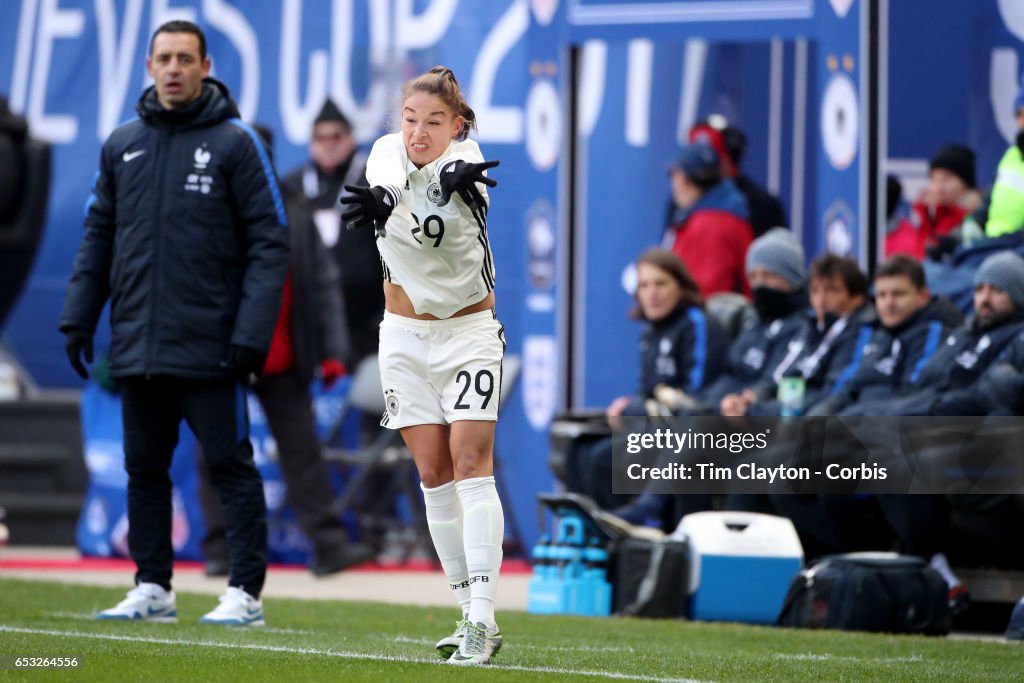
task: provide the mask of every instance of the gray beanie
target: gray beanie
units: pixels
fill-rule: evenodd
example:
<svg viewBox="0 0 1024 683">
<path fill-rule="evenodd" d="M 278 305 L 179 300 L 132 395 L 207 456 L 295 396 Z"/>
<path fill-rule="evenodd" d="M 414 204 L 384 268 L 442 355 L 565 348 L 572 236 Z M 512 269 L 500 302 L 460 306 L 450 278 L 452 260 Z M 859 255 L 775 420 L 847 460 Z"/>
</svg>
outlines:
<svg viewBox="0 0 1024 683">
<path fill-rule="evenodd" d="M 806 280 L 805 257 L 803 248 L 792 233 L 784 228 L 773 228 L 754 241 L 750 246 L 746 255 L 746 271 L 762 268 L 778 275 L 797 288 L 803 287 Z"/>
<path fill-rule="evenodd" d="M 984 261 L 976 272 L 974 279 L 974 285 L 989 284 L 999 288 L 1006 292 L 1018 308 L 1024 307 L 1024 258 L 1012 251 L 1003 251 L 990 256 Z"/>
</svg>

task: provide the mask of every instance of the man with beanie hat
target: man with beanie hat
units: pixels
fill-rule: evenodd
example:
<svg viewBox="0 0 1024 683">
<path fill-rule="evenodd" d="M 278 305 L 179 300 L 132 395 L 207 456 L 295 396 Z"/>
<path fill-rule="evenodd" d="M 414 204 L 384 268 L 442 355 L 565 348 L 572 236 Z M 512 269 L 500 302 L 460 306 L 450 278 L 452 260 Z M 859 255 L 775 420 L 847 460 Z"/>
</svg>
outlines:
<svg viewBox="0 0 1024 683">
<path fill-rule="evenodd" d="M 954 233 L 980 204 L 980 196 L 976 190 L 975 155 L 970 148 L 957 144 L 947 144 L 940 148 L 932 157 L 929 164 L 929 182 L 920 199 L 912 205 L 910 216 L 900 223 L 897 228 L 886 236 L 886 256 L 902 253 L 923 259 L 928 248 L 954 238 Z"/>
<path fill-rule="evenodd" d="M 747 147 L 747 138 L 743 131 L 731 123 L 721 114 L 712 114 L 706 119 L 695 124 L 690 130 L 688 138 L 689 143 L 705 142 L 713 148 L 719 158 L 723 177 L 731 179 L 747 201 L 750 215 L 750 222 L 756 238 L 773 228 L 787 226 L 784 210 L 780 200 L 742 172 L 740 166 Z"/>
<path fill-rule="evenodd" d="M 987 258 L 975 274 L 974 318 L 950 334 L 907 386 L 892 392 L 892 398 L 862 400 L 846 409 L 843 415 L 878 416 L 961 416 L 985 414 L 986 410 L 976 397 L 979 380 L 1024 330 L 1024 259 L 1012 252 L 1001 252 Z M 949 604 L 955 614 L 966 608 L 968 597 L 966 589 L 952 572 L 944 554 L 949 516 L 946 499 L 940 496 L 881 496 L 879 500 L 887 519 L 899 538 L 902 552 L 930 559 L 930 565 L 943 576 L 949 588 Z"/>
<path fill-rule="evenodd" d="M 1020 89 L 1014 101 L 1014 112 L 1018 133 L 1014 144 L 1010 146 L 1004 154 L 997 168 L 997 176 L 992 189 L 985 230 L 986 236 L 997 237 L 1018 231 L 1024 224 L 1024 166 L 1024 78 Z"/>
<path fill-rule="evenodd" d="M 285 176 L 282 185 L 286 202 L 300 202 L 315 222 L 325 244 L 332 252 L 339 267 L 342 294 L 351 344 L 349 357 L 342 359 L 353 370 L 361 359 L 377 352 L 378 326 L 383 316 L 384 300 L 380 283 L 382 275 L 373 233 L 360 230 L 349 231 L 342 228 L 337 206 L 345 185 L 366 185 L 365 173 L 366 155 L 359 150 L 353 137 L 350 122 L 333 101 L 328 98 L 315 118 L 309 147 L 310 161 Z"/>
<path fill-rule="evenodd" d="M 776 227 L 754 241 L 747 253 L 746 266 L 748 276 L 754 271 L 761 269 L 780 277 L 794 289 L 804 288 L 806 275 L 804 250 L 793 234 L 781 227 Z"/>
<path fill-rule="evenodd" d="M 719 404 L 725 396 L 763 382 L 771 382 L 771 372 L 782 364 L 794 340 L 802 335 L 808 325 L 808 303 L 805 285 L 806 276 L 803 249 L 792 233 L 783 228 L 776 228 L 754 241 L 746 253 L 746 270 L 753 292 L 757 321 L 743 329 L 729 347 L 722 372 L 713 382 L 695 391 L 686 392 L 681 389 L 659 384 L 654 391 L 655 398 L 676 415 L 713 415 L 719 412 Z M 665 509 L 671 505 L 669 518 L 676 520 L 683 514 L 696 511 L 706 502 L 703 496 L 666 497 L 647 490 L 628 504 L 615 510 L 615 514 L 633 523 L 642 524 L 645 520 L 662 518 Z"/>
<path fill-rule="evenodd" d="M 692 397 L 706 408 L 699 412 L 717 413 L 721 400 L 727 395 L 758 384 L 768 379 L 772 370 L 781 364 L 793 340 L 797 338 L 808 324 L 808 307 L 804 250 L 792 233 L 783 228 L 776 228 L 754 241 L 748 251 L 746 259 L 746 273 L 752 288 L 757 321 L 743 330 L 730 345 L 725 369 L 718 379 Z"/>
<path fill-rule="evenodd" d="M 975 273 L 974 317 L 950 334 L 909 385 L 885 400 L 862 401 L 850 407 L 845 414 L 868 415 L 965 415 L 964 407 L 974 404 L 970 396 L 973 386 L 985 370 L 996 361 L 1008 344 L 1024 330 L 1024 259 L 1010 250 L 989 256 Z"/>
<path fill-rule="evenodd" d="M 719 292 L 737 292 L 749 297 L 750 293 L 744 270 L 744 258 L 753 237 L 746 200 L 730 179 L 723 179 L 718 156 L 708 143 L 696 143 L 685 146 L 670 171 L 671 190 L 675 207 L 665 239 L 665 246 L 671 248 L 682 260 L 698 285 L 702 296 L 707 297 Z"/>
</svg>

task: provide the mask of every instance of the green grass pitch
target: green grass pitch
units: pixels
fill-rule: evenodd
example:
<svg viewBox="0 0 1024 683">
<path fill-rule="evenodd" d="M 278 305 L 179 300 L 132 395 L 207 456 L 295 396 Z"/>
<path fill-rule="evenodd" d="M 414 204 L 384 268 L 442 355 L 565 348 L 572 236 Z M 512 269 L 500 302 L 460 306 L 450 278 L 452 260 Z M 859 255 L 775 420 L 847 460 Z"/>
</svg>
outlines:
<svg viewBox="0 0 1024 683">
<path fill-rule="evenodd" d="M 83 667 L 75 670 L 0 670 L 0 681 L 245 681 L 343 681 L 428 681 L 451 680 L 523 681 L 545 680 L 736 681 L 794 680 L 815 681 L 1024 681 L 1024 646 L 933 638 L 787 630 L 740 625 L 612 618 L 594 619 L 506 612 L 498 616 L 506 644 L 490 666 L 458 670 L 435 657 L 432 644 L 454 626 L 455 609 L 407 607 L 371 603 L 266 599 L 267 629 L 236 629 L 198 624 L 198 618 L 216 604 L 215 596 L 178 595 L 179 624 L 95 622 L 91 615 L 120 601 L 126 591 L 0 578 L 0 654 L 28 656 L 82 656 Z"/>
</svg>

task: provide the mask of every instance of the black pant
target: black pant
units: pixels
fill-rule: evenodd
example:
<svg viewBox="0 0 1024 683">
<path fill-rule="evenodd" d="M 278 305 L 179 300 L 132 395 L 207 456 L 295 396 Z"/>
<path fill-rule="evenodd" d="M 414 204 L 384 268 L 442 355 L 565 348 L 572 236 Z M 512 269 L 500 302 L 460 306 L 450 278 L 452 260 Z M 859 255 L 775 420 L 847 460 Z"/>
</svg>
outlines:
<svg viewBox="0 0 1024 683">
<path fill-rule="evenodd" d="M 286 486 L 286 498 L 295 515 L 300 527 L 313 544 L 314 554 L 320 558 L 347 543 L 346 530 L 333 510 L 334 491 L 331 485 L 327 466 L 323 458 L 315 423 L 309 386 L 293 372 L 265 376 L 257 382 L 254 388 L 266 416 L 269 427 L 278 449 L 278 461 Z M 201 466 L 200 471 L 200 499 L 208 532 L 203 543 L 203 553 L 209 559 L 223 557 L 227 549 L 224 539 L 224 513 L 210 486 L 209 477 Z"/>
<path fill-rule="evenodd" d="M 248 436 L 248 416 L 243 388 L 232 380 L 199 380 L 160 376 L 151 378 L 133 377 L 125 379 L 122 386 L 122 413 L 124 428 L 125 467 L 128 477 L 129 551 L 137 566 L 136 583 L 153 582 L 169 589 L 173 570 L 172 525 L 172 490 L 169 472 L 182 418 L 186 421 L 202 447 L 210 472 L 211 481 L 224 503 L 230 563 L 228 583 L 258 598 L 264 584 L 267 561 L 266 511 L 261 477 L 253 462 L 253 452 Z"/>
</svg>

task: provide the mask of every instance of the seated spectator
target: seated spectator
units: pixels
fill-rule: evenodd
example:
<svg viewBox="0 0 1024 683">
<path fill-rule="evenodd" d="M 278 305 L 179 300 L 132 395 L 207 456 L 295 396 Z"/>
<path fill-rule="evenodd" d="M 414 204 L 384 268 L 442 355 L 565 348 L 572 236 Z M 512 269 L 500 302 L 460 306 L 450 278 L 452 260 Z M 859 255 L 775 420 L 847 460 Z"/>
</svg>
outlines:
<svg viewBox="0 0 1024 683">
<path fill-rule="evenodd" d="M 998 166 L 997 176 L 992 188 L 985 226 L 985 234 L 989 237 L 998 237 L 1019 231 L 1024 224 L 1024 81 L 1022 87 L 1014 101 L 1014 112 L 1018 131 L 1015 142 L 1005 152 Z"/>
<path fill-rule="evenodd" d="M 843 412 L 847 415 L 946 415 L 953 416 L 985 414 L 984 399 L 979 398 L 977 382 L 1024 329 L 1024 259 L 1012 252 L 1001 252 L 986 259 L 975 275 L 974 320 L 952 332 L 911 383 L 891 398 L 857 402 Z M 966 609 L 969 597 L 966 589 L 951 570 L 945 554 L 949 528 L 949 505 L 944 496 L 878 496 L 886 519 L 899 539 L 901 551 L 927 559 L 948 583 L 950 607 L 956 614 Z M 849 515 L 845 511 L 832 513 L 833 520 Z"/>
<path fill-rule="evenodd" d="M 876 320 L 874 309 L 867 297 L 867 280 L 854 260 L 830 254 L 816 260 L 811 264 L 810 285 L 810 300 L 816 318 L 790 347 L 783 361 L 765 378 L 739 392 L 725 396 L 720 403 L 720 413 L 726 416 L 758 415 L 765 416 L 781 416 L 781 404 L 776 398 L 779 381 L 783 377 L 802 378 L 804 386 L 804 406 L 814 405 L 832 393 L 839 393 L 861 365 L 865 349 L 872 334 Z"/>
<path fill-rule="evenodd" d="M 773 228 L 787 226 L 784 210 L 780 200 L 743 173 L 740 166 L 747 148 L 747 138 L 743 131 L 729 122 L 721 115 L 715 114 L 696 124 L 690 130 L 688 139 L 690 143 L 703 142 L 709 144 L 715 151 L 720 161 L 723 177 L 732 180 L 745 198 L 749 207 L 750 221 L 755 237 L 760 237 Z"/>
<path fill-rule="evenodd" d="M 997 253 L 985 260 L 975 275 L 974 318 L 950 334 L 941 347 L 924 366 L 914 382 L 890 398 L 859 402 L 843 412 L 848 415 L 955 415 L 982 414 L 972 396 L 972 387 L 985 370 L 997 360 L 1002 352 L 1024 329 L 1024 259 L 1011 251 Z"/>
<path fill-rule="evenodd" d="M 930 296 L 925 280 L 924 270 L 920 262 L 906 255 L 895 255 L 881 264 L 875 274 L 875 307 L 879 321 L 858 370 L 842 388 L 807 410 L 808 415 L 838 415 L 852 403 L 886 398 L 912 384 L 952 329 L 962 323 L 963 317 L 950 301 Z"/>
<path fill-rule="evenodd" d="M 929 181 L 921 197 L 911 206 L 911 215 L 886 237 L 885 251 L 887 256 L 902 253 L 923 259 L 928 249 L 944 239 L 952 246 L 959 244 L 959 236 L 954 234 L 961 226 L 965 220 L 981 203 L 981 198 L 975 187 L 975 156 L 973 151 L 965 146 L 952 144 L 941 147 L 929 162 Z"/>
<path fill-rule="evenodd" d="M 680 390 L 670 391 L 663 387 L 655 389 L 655 393 L 661 402 L 669 404 L 677 413 L 704 414 L 715 413 L 722 397 L 729 393 L 757 383 L 781 364 L 793 340 L 799 336 L 808 323 L 806 313 L 808 307 L 803 249 L 790 232 L 780 228 L 771 231 L 754 241 L 747 253 L 746 262 L 748 277 L 753 287 L 754 304 L 758 315 L 758 322 L 742 332 L 730 345 L 725 370 L 716 381 L 691 396 Z M 631 522 L 642 524 L 652 520 L 666 525 L 666 530 L 672 530 L 683 514 L 707 508 L 709 503 L 706 496 L 670 496 L 645 492 L 627 506 L 616 510 L 616 514 Z M 734 509 L 752 509 L 756 501 L 745 499 L 743 503 L 736 503 Z"/>
<path fill-rule="evenodd" d="M 723 179 L 717 155 L 711 147 L 703 142 L 685 146 L 670 173 L 673 199 L 676 207 L 666 239 L 671 248 L 683 261 L 705 298 L 720 292 L 735 292 L 750 296 L 744 265 L 746 252 L 753 239 L 746 200 L 730 179 Z"/>
<path fill-rule="evenodd" d="M 747 276 L 753 290 L 753 302 L 757 315 L 757 322 L 740 332 L 739 336 L 730 344 L 725 369 L 718 379 L 692 397 L 702 408 L 699 413 L 717 413 L 722 397 L 770 378 L 770 374 L 782 363 L 792 342 L 801 334 L 808 323 L 807 314 L 809 307 L 806 286 L 806 273 L 803 249 L 792 233 L 778 227 L 755 240 L 748 251 L 746 259 Z"/>
<path fill-rule="evenodd" d="M 617 397 L 606 410 L 609 423 L 615 428 L 625 427 L 624 417 L 647 415 L 647 401 L 653 400 L 655 387 L 662 385 L 680 388 L 688 392 L 696 392 L 717 377 L 724 363 L 728 337 L 714 317 L 705 315 L 703 299 L 685 266 L 674 253 L 661 249 L 650 249 L 637 260 L 636 316 L 645 321 L 640 347 L 640 383 L 636 394 Z M 610 438 L 587 448 L 571 451 L 568 456 L 567 488 L 591 496 L 600 507 L 613 507 L 618 500 L 611 496 L 611 464 L 612 442 Z"/>
</svg>

